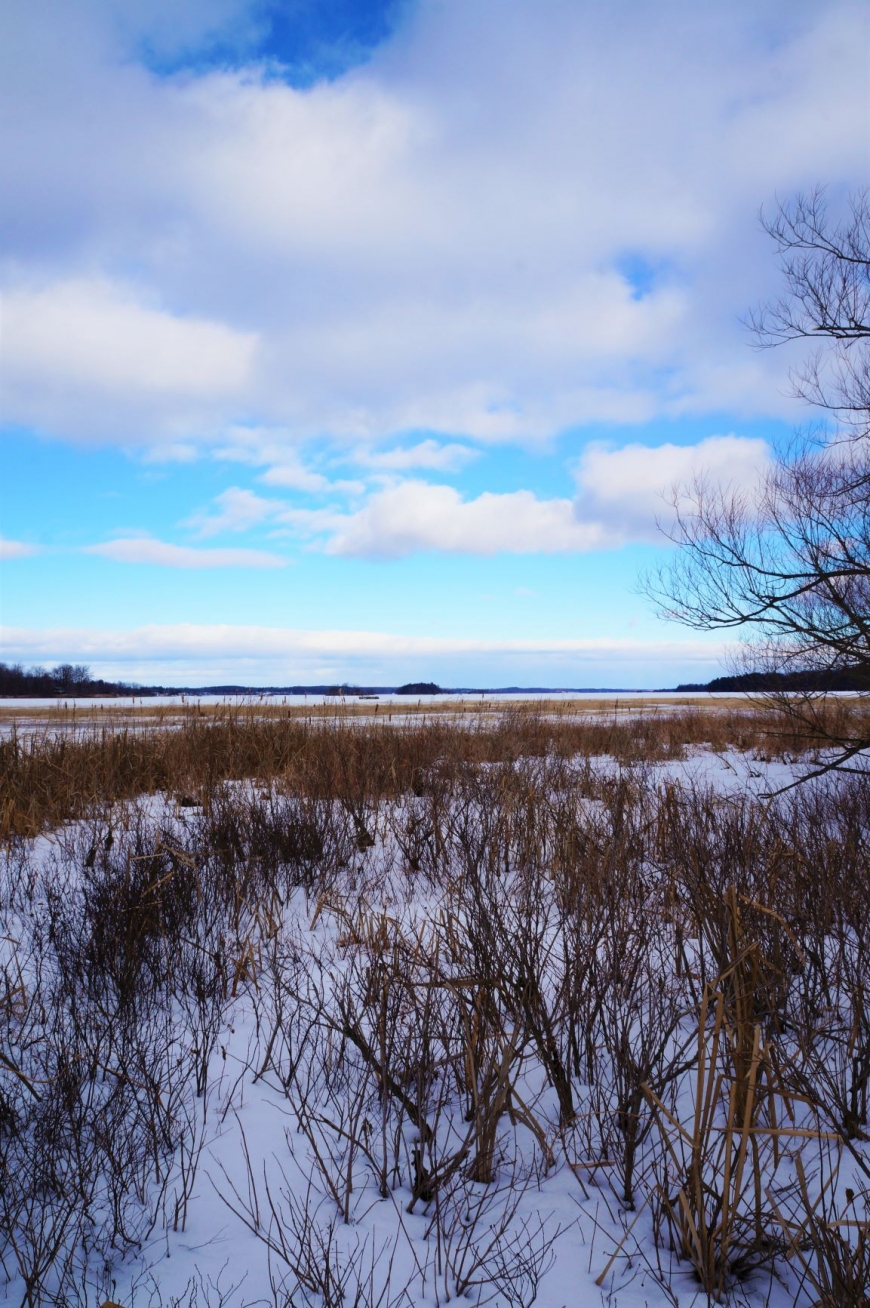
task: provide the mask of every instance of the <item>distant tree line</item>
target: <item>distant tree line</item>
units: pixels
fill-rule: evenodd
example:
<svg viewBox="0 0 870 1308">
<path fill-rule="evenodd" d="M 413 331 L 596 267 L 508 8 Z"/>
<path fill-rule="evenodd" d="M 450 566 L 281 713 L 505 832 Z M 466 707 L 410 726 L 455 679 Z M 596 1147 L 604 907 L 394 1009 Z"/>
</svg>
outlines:
<svg viewBox="0 0 870 1308">
<path fill-rule="evenodd" d="M 86 697 L 103 695 L 141 693 L 140 688 L 124 683 L 116 683 L 92 678 L 88 665 L 63 663 L 49 669 L 37 666 L 26 669 L 20 664 L 9 664 L 0 662 L 0 697 L 46 697 L 69 696 Z"/>
<path fill-rule="evenodd" d="M 303 685 L 255 687 L 236 685 L 222 685 L 191 687 L 165 686 L 144 686 L 123 682 L 110 682 L 92 677 L 88 665 L 63 663 L 49 669 L 37 665 L 26 669 L 21 663 L 11 664 L 0 662 L 0 697 L 56 697 L 61 696 L 94 697 L 104 695 L 125 695 L 148 696 L 164 694 L 213 694 L 246 696 L 268 694 L 321 694 L 341 696 L 372 695 L 394 693 L 393 687 L 385 686 L 370 687 L 350 685 Z M 415 682 L 394 689 L 395 693 L 411 695 L 443 693 L 440 687 L 431 682 Z"/>
<path fill-rule="evenodd" d="M 814 694 L 841 691 L 870 692 L 870 667 L 838 670 L 817 669 L 785 673 L 767 672 L 756 672 L 718 677 L 707 683 L 684 683 L 677 686 L 677 691 L 744 692 L 793 693 Z"/>
</svg>

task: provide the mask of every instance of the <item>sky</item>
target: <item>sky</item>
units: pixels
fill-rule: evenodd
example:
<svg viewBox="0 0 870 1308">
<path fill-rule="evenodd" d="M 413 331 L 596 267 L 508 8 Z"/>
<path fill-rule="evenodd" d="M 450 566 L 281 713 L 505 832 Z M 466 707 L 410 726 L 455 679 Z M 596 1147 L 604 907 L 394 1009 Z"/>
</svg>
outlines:
<svg viewBox="0 0 870 1308">
<path fill-rule="evenodd" d="M 756 352 L 741 319 L 780 289 L 777 261 L 758 211 L 821 183 L 835 212 L 870 176 L 870 9 L 848 0 L 612 0 L 5 0 L 0 21 L 0 292 L 0 618 L 4 661 L 89 663 L 93 674 L 148 684 L 321 683 L 658 687 L 708 679 L 727 668 L 727 642 L 659 620 L 638 581 L 668 555 L 669 489 L 698 473 L 750 489 L 795 426 L 813 419 L 788 393 L 800 346 Z"/>
</svg>

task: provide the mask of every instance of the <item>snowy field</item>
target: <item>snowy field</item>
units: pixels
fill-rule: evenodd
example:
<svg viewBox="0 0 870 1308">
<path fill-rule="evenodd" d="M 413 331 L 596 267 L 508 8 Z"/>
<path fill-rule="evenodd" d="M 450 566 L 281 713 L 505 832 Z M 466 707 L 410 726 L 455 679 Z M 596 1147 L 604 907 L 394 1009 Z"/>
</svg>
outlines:
<svg viewBox="0 0 870 1308">
<path fill-rule="evenodd" d="M 286 715 L 298 718 L 332 716 L 363 721 L 374 718 L 398 726 L 423 717 L 448 717 L 455 722 L 471 723 L 487 717 L 496 718 L 510 710 L 562 717 L 573 714 L 584 717 L 671 713 L 694 707 L 705 710 L 750 704 L 746 695 L 639 691 L 611 692 L 577 692 L 442 694 L 425 696 L 390 695 L 176 696 L 36 699 L 20 698 L 0 699 L 0 739 L 42 732 L 78 737 L 92 730 L 148 730 L 178 727 L 195 714 L 215 718 L 227 713 L 267 717 Z"/>
<path fill-rule="evenodd" d="M 484 700 L 502 704 L 575 700 L 613 702 L 619 700 L 698 702 L 733 698 L 733 695 L 705 692 L 655 691 L 650 690 L 590 691 L 445 692 L 429 695 L 368 694 L 324 695 L 315 694 L 238 696 L 206 695 L 183 695 L 83 697 L 60 697 L 56 699 L 17 697 L 0 699 L 0 708 L 3 712 L 39 708 L 84 710 L 101 706 L 106 708 L 175 707 L 197 703 L 207 707 L 244 704 L 271 706 L 321 705 L 376 700 L 400 706 L 419 703 L 431 706 L 450 705 L 467 700 Z"/>
<path fill-rule="evenodd" d="M 470 768 L 438 762 L 399 800 L 355 794 L 302 798 L 278 784 L 222 783 L 202 803 L 152 795 L 6 848 L 0 897 L 4 1001 L 0 1041 L 1 1303 L 393 1308 L 461 1303 L 509 1308 L 661 1308 L 722 1301 L 775 1307 L 867 1303 L 870 1035 L 866 1006 L 868 797 L 862 779 L 765 799 L 795 776 L 795 766 L 743 753 L 692 750 L 684 760 L 622 767 L 609 758 L 533 759 Z"/>
</svg>

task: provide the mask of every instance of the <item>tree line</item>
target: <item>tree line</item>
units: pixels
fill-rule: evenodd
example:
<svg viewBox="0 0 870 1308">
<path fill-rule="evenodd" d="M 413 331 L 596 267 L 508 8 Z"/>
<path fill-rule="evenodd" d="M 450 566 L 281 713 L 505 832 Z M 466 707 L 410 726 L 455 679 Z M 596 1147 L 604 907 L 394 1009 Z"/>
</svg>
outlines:
<svg viewBox="0 0 870 1308">
<path fill-rule="evenodd" d="M 89 697 L 103 695 L 141 693 L 155 693 L 151 689 L 144 691 L 140 688 L 127 683 L 106 681 L 98 678 L 92 678 L 88 665 L 63 663 L 49 669 L 38 666 L 26 668 L 21 663 L 11 664 L 0 662 L 0 697 L 45 697 L 66 696 Z"/>
</svg>

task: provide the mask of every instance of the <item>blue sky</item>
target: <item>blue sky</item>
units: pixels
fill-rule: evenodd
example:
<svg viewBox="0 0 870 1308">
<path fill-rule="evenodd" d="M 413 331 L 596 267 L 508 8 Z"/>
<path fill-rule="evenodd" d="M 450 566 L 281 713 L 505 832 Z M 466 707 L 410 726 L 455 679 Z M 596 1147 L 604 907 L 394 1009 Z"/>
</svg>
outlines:
<svg viewBox="0 0 870 1308">
<path fill-rule="evenodd" d="M 867 176 L 867 9 L 852 3 L 594 4 L 580 0 L 311 0 L 274 4 L 229 0 L 32 0 L 4 6 L 0 75 L 9 130 L 0 142 L 2 252 L 0 604 L 3 658 L 27 662 L 88 661 L 95 673 L 146 682 L 279 682 L 439 680 L 443 683 L 659 686 L 716 675 L 727 653 L 721 640 L 660 622 L 638 591 L 638 575 L 665 555 L 666 489 L 699 471 L 750 488 L 803 413 L 788 394 L 788 353 L 751 351 L 739 316 L 777 290 L 777 264 L 757 221 L 759 206 L 822 181 L 835 208 Z"/>
</svg>

